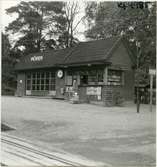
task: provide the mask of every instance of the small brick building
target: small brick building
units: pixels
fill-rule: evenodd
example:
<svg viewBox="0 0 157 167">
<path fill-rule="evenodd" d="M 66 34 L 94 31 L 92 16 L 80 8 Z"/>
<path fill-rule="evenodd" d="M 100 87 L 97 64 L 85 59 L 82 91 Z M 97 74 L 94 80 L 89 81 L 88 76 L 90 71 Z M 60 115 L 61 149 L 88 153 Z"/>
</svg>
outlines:
<svg viewBox="0 0 157 167">
<path fill-rule="evenodd" d="M 74 91 L 78 93 L 80 102 L 95 101 L 102 101 L 106 105 L 112 102 L 113 92 L 119 92 L 122 97 L 126 100 L 129 101 L 134 99 L 134 79 L 133 62 L 133 58 L 131 53 L 122 38 L 115 37 L 111 38 L 105 39 L 80 43 L 75 47 L 58 50 L 48 50 L 43 52 L 31 54 L 25 57 L 21 58 L 20 62 L 16 64 L 15 68 L 17 72 L 17 89 L 16 96 L 49 96 L 55 98 L 69 99 Z"/>
</svg>

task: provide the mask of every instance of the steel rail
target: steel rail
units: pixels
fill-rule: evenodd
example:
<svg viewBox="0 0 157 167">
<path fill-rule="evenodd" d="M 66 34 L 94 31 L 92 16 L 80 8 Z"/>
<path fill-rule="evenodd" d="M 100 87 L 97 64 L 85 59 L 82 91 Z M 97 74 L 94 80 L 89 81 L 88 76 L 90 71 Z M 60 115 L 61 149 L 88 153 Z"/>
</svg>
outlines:
<svg viewBox="0 0 157 167">
<path fill-rule="evenodd" d="M 6 143 L 10 145 L 12 145 L 16 147 L 21 148 L 25 150 L 29 151 L 33 153 L 35 153 L 42 156 L 46 157 L 50 159 L 55 160 L 57 161 L 65 164 L 68 165 L 75 167 L 81 167 L 79 166 L 84 167 L 88 167 L 85 165 L 83 165 L 79 163 L 73 162 L 69 160 L 67 160 L 63 158 L 58 157 L 55 155 L 47 153 L 45 153 L 41 151 L 37 150 L 33 148 L 30 148 L 26 146 L 22 145 L 18 143 L 16 143 L 12 141 L 10 141 L 6 139 L 1 138 L 2 144 L 3 142 Z"/>
<path fill-rule="evenodd" d="M 18 156 L 24 159 L 39 165 L 45 167 L 48 165 L 44 165 L 44 164 L 39 162 L 32 159 L 19 154 L 13 153 L 10 151 L 6 151 L 7 153 Z"/>
</svg>

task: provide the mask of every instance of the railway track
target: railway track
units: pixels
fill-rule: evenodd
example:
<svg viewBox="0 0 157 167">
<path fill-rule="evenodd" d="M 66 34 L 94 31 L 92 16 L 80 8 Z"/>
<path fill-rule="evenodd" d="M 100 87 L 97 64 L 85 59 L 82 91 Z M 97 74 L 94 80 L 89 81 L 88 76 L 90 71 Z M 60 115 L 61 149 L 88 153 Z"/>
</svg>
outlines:
<svg viewBox="0 0 157 167">
<path fill-rule="evenodd" d="M 74 156 L 66 153 L 62 153 L 54 151 L 55 152 L 50 152 L 43 150 L 40 149 L 42 148 L 36 147 L 29 142 L 19 138 L 16 138 L 16 137 L 4 134 L 3 133 L 1 137 L 2 149 L 2 153 L 1 164 L 8 166 L 20 166 L 24 165 L 33 166 L 45 166 L 58 167 L 56 166 L 65 167 L 67 166 L 72 167 L 70 166 L 77 167 L 92 167 L 107 166 L 103 164 L 91 161 L 90 161 L 86 159 Z"/>
</svg>

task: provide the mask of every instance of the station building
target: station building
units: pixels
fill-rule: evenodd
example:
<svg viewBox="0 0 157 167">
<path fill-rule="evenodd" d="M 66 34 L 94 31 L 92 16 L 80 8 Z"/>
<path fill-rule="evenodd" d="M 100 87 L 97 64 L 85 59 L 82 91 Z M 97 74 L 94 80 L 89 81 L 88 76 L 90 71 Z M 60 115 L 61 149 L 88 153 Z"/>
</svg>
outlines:
<svg viewBox="0 0 157 167">
<path fill-rule="evenodd" d="M 134 72 L 133 68 L 134 62 L 133 56 L 127 46 L 125 42 L 122 38 L 115 37 L 111 38 L 86 42 L 80 42 L 77 46 L 69 48 L 58 50 L 47 50 L 43 52 L 30 54 L 28 56 L 22 57 L 15 67 L 17 74 L 17 87 L 16 96 L 48 96 L 54 98 L 66 99 L 70 99 L 72 92 L 77 91 L 79 98 L 79 102 L 96 101 L 100 101 L 107 105 L 111 101 L 114 91 L 118 91 L 123 96 L 126 101 L 134 100 Z"/>
</svg>

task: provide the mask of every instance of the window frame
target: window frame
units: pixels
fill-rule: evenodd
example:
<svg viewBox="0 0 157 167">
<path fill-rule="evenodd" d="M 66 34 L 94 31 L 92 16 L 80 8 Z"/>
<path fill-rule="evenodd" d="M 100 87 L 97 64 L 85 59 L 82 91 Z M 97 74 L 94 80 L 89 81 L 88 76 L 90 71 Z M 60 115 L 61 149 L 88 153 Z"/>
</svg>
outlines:
<svg viewBox="0 0 157 167">
<path fill-rule="evenodd" d="M 116 69 L 108 68 L 107 77 L 107 85 L 112 86 L 124 86 L 125 82 L 124 84 L 124 70 L 120 69 Z M 113 74 L 114 72 L 115 74 L 111 75 L 109 74 L 112 70 Z M 117 73 L 120 72 L 120 75 L 116 75 L 116 74 Z M 119 78 L 120 76 L 120 80 Z"/>
<path fill-rule="evenodd" d="M 34 72 L 26 73 L 26 90 L 35 91 L 55 91 L 56 87 L 56 71 L 37 71 L 39 72 Z M 28 87 L 28 81 L 30 82 L 29 89 L 27 89 Z"/>
</svg>

